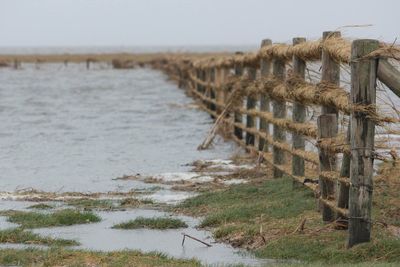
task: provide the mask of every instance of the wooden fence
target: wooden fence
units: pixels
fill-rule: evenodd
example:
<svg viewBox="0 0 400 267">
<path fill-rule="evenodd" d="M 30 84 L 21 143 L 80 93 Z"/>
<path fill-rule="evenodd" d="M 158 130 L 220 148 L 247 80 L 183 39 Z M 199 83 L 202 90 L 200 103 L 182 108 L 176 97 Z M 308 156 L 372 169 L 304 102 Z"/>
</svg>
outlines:
<svg viewBox="0 0 400 267">
<path fill-rule="evenodd" d="M 317 192 L 320 200 L 323 221 L 330 222 L 339 221 L 349 229 L 348 246 L 370 241 L 371 232 L 371 214 L 373 183 L 373 163 L 377 156 L 374 143 L 375 125 L 387 123 L 397 123 L 399 119 L 378 113 L 376 106 L 376 86 L 378 78 L 396 94 L 400 95 L 400 77 L 398 71 L 388 62 L 387 58 L 399 59 L 399 48 L 380 43 L 376 40 L 357 40 L 350 42 L 340 37 L 340 32 L 324 32 L 320 41 L 307 41 L 303 38 L 293 38 L 293 45 L 283 44 L 274 44 L 268 39 L 262 41 L 260 50 L 256 53 L 238 53 L 234 55 L 211 58 L 196 59 L 176 56 L 153 61 L 153 67 L 161 69 L 174 79 L 202 104 L 202 108 L 211 114 L 216 120 L 216 128 L 223 123 L 231 126 L 232 138 L 249 152 L 253 152 L 273 167 L 273 177 L 278 178 L 286 175 L 294 178 L 295 186 L 302 184 Z M 321 79 L 316 84 L 306 80 L 307 64 L 316 61 L 321 61 Z M 350 93 L 340 86 L 342 64 L 350 65 L 351 85 Z M 317 122 L 307 118 L 307 110 L 309 106 L 320 107 Z M 349 118 L 348 130 L 339 132 L 339 118 Z M 317 149 L 306 149 L 306 144 L 313 144 Z M 291 116 L 288 116 L 288 106 L 291 106 Z"/>
</svg>

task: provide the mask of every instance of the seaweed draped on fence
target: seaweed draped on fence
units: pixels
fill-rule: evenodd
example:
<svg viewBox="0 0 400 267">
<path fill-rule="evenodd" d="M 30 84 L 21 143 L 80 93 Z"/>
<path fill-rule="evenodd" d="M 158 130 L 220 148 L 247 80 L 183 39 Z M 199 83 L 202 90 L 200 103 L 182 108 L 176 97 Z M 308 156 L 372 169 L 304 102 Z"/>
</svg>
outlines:
<svg viewBox="0 0 400 267">
<path fill-rule="evenodd" d="M 349 246 L 369 241 L 371 230 L 371 218 L 373 166 L 374 159 L 386 161 L 397 161 L 397 154 L 393 149 L 386 153 L 389 149 L 375 139 L 375 127 L 399 123 L 399 117 L 379 111 L 376 104 L 377 94 L 377 80 L 384 82 L 394 93 L 400 92 L 398 71 L 388 64 L 387 58 L 400 60 L 400 49 L 396 46 L 380 43 L 375 40 L 356 40 L 352 42 L 341 37 L 340 32 L 324 32 L 322 40 L 308 41 L 303 38 L 293 38 L 293 44 L 273 44 L 269 39 L 263 40 L 261 47 L 256 53 L 237 53 L 225 56 L 196 58 L 176 55 L 152 61 L 153 67 L 161 69 L 199 101 L 201 108 L 208 112 L 216 120 L 209 135 L 199 148 L 203 149 L 208 147 L 221 126 L 229 130 L 230 137 L 247 151 L 258 155 L 259 160 L 271 165 L 274 170 L 274 177 L 279 178 L 283 174 L 294 178 L 294 188 L 301 184 L 314 190 L 319 199 L 324 221 L 335 222 L 349 229 Z M 350 79 L 346 84 L 341 75 L 341 70 L 346 70 Z M 307 66 L 320 61 L 321 67 L 317 70 Z M 317 81 L 310 73 L 319 73 Z"/>
</svg>

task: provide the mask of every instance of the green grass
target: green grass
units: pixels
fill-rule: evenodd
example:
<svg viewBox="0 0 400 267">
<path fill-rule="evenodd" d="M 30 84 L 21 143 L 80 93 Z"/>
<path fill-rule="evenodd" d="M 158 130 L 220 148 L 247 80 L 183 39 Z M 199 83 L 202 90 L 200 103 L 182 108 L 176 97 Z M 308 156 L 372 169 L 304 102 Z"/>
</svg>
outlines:
<svg viewBox="0 0 400 267">
<path fill-rule="evenodd" d="M 114 252 L 107 252 L 109 253 L 75 250 L 69 250 L 61 248 L 52 248 L 48 250 L 30 249 L 19 250 L 17 249 L 0 249 L 0 265 L 36 266 L 105 266 L 120 267 L 127 266 L 146 267 L 153 266 L 178 267 L 201 266 L 199 262 L 195 260 L 175 259 L 160 253 L 153 252 L 145 253 L 130 250 Z"/>
<path fill-rule="evenodd" d="M 25 230 L 21 228 L 11 228 L 13 229 L 0 230 L 0 243 L 8 243 L 31 244 L 36 244 L 56 246 L 72 246 L 79 245 L 78 241 L 63 239 L 55 239 L 48 237 L 43 237 L 30 231 Z"/>
<path fill-rule="evenodd" d="M 28 207 L 28 209 L 33 209 L 44 210 L 53 209 L 54 207 L 50 205 L 43 203 L 37 203 L 39 204 L 35 204 Z"/>
<path fill-rule="evenodd" d="M 231 222 L 250 222 L 254 219 L 262 215 L 266 217 L 277 219 L 296 217 L 303 212 L 307 210 L 312 210 L 315 206 L 315 201 L 310 191 L 303 188 L 296 190 L 292 190 L 292 183 L 285 179 L 277 179 L 266 182 L 261 185 L 235 185 L 224 191 L 211 192 L 202 194 L 184 201 L 178 208 L 195 215 L 203 215 L 196 212 L 206 209 L 207 215 L 200 225 L 201 227 L 216 226 L 222 225 Z"/>
<path fill-rule="evenodd" d="M 316 211 L 316 202 L 312 192 L 304 188 L 292 189 L 292 180 L 288 178 L 268 180 L 260 184 L 242 184 L 233 186 L 223 191 L 207 192 L 187 200 L 177 206 L 176 211 L 204 217 L 199 227 L 212 227 L 214 237 L 228 242 L 235 246 L 248 248 L 252 249 L 257 256 L 263 258 L 291 260 L 298 260 L 311 265 L 320 266 L 335 264 L 355 263 L 365 266 L 378 263 L 387 264 L 400 264 L 400 239 L 393 237 L 382 225 L 373 225 L 373 231 L 372 242 L 356 246 L 351 249 L 346 249 L 347 231 L 335 230 L 322 222 L 321 214 Z M 299 233 L 295 231 L 300 223 L 306 217 L 305 231 Z"/>
<path fill-rule="evenodd" d="M 99 199 L 86 199 L 72 200 L 67 202 L 67 204 L 76 208 L 86 210 L 97 210 L 110 211 L 123 210 L 127 208 L 136 208 L 142 205 L 150 205 L 155 203 L 152 200 L 148 199 L 126 198 L 121 200 Z"/>
<path fill-rule="evenodd" d="M 256 256 L 264 258 L 297 259 L 306 262 L 315 262 L 322 261 L 326 264 L 355 263 L 382 261 L 388 263 L 395 263 L 400 264 L 400 240 L 381 233 L 376 233 L 372 242 L 359 245 L 347 250 L 345 246 L 347 235 L 347 231 L 337 231 L 320 234 L 315 236 L 294 235 L 283 237 L 272 244 L 264 247 L 256 251 Z"/>
<path fill-rule="evenodd" d="M 149 218 L 139 217 L 134 220 L 133 220 L 115 225 L 111 228 L 118 229 L 136 229 L 140 228 L 159 229 L 171 229 L 184 228 L 188 227 L 186 223 L 179 219 L 173 218 L 161 217 Z"/>
<path fill-rule="evenodd" d="M 76 210 L 70 209 L 66 209 L 48 213 L 33 212 L 17 211 L 6 211 L 1 214 L 8 217 L 8 222 L 16 223 L 20 225 L 25 228 L 37 228 L 59 226 L 67 226 L 77 224 L 83 224 L 97 222 L 101 221 L 101 218 L 95 214 L 91 212 L 81 212 Z"/>
</svg>

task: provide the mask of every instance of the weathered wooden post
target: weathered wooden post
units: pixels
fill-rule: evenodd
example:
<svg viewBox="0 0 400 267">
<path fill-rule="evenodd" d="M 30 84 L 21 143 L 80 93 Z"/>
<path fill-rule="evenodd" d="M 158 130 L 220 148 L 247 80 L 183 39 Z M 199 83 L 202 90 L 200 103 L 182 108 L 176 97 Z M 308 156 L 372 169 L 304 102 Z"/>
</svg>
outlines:
<svg viewBox="0 0 400 267">
<path fill-rule="evenodd" d="M 199 77 L 201 81 L 206 82 L 206 70 L 205 72 L 204 68 L 200 68 L 200 75 Z M 204 95 L 205 95 L 206 89 L 207 88 L 203 85 L 201 85 L 200 88 L 201 89 L 200 92 Z"/>
<path fill-rule="evenodd" d="M 264 58 L 260 58 L 260 74 L 262 78 L 266 78 L 271 75 L 272 65 L 272 64 L 271 60 L 268 60 Z M 270 99 L 267 93 L 261 93 L 260 96 L 260 111 L 269 112 L 270 110 Z M 269 132 L 269 125 L 265 119 L 264 118 L 260 118 L 260 122 L 259 127 L 260 131 L 265 132 L 268 136 Z M 268 144 L 264 138 L 260 138 L 259 141 L 258 145 L 259 151 L 269 152 Z M 269 39 L 264 39 L 261 44 L 261 48 L 272 45 L 272 41 Z"/>
<path fill-rule="evenodd" d="M 226 77 L 226 70 L 225 68 L 217 67 L 215 70 L 215 88 L 214 88 L 216 92 L 216 100 L 218 104 L 217 109 L 216 107 L 217 113 L 217 114 L 221 114 L 221 113 L 223 109 L 221 106 L 222 105 L 225 103 L 225 90 L 223 87 Z"/>
<path fill-rule="evenodd" d="M 340 63 L 333 59 L 328 52 L 323 46 L 322 51 L 321 59 L 322 63 L 322 72 L 321 83 L 327 83 L 333 85 L 340 86 Z M 337 165 L 337 158 L 335 154 L 322 152 L 327 156 L 324 158 L 324 162 L 321 162 L 321 152 L 320 155 L 320 171 L 336 171 Z M 335 189 L 335 184 L 334 182 L 323 177 L 319 175 L 319 184 L 322 195 L 323 198 L 334 195 Z M 335 214 L 327 205 L 323 205 L 323 221 L 335 221 Z M 321 113 L 323 115 L 330 114 L 334 114 L 338 118 L 338 112 L 335 107 L 329 106 L 322 106 Z M 341 36 L 341 33 L 336 31 L 335 32 L 327 31 L 323 33 L 323 40 L 326 40 L 330 38 L 337 38 Z M 336 136 L 338 129 L 338 119 L 334 120 L 332 120 L 328 123 L 335 123 L 336 125 L 329 126 L 332 130 L 336 128 L 336 133 L 329 131 L 333 134 L 330 136 L 324 136 L 328 138 Z"/>
<path fill-rule="evenodd" d="M 211 67 L 209 71 L 210 71 L 209 74 L 210 75 L 209 78 L 209 97 L 213 100 L 215 101 L 216 99 L 215 89 L 212 85 L 216 84 L 215 83 L 216 73 L 216 69 L 215 67 Z M 210 103 L 210 107 L 209 105 L 210 110 L 216 112 L 216 106 L 214 103 Z M 210 116 L 214 119 L 216 119 L 214 115 L 212 115 Z"/>
<path fill-rule="evenodd" d="M 275 58 L 273 61 L 273 74 L 274 78 L 283 82 L 284 82 L 286 74 L 285 61 L 279 58 Z M 273 118 L 285 118 L 287 113 L 286 108 L 286 104 L 285 100 L 275 99 L 273 101 Z M 273 145 L 273 163 L 276 165 L 281 165 L 285 164 L 286 160 L 285 159 L 285 155 L 283 150 Z M 279 142 L 286 142 L 286 131 L 280 127 L 274 124 L 273 129 L 273 140 Z M 278 178 L 283 176 L 283 172 L 278 168 L 274 167 L 273 176 L 274 178 Z"/>
<path fill-rule="evenodd" d="M 204 71 L 204 80 L 206 83 L 205 87 L 204 96 L 208 97 L 208 98 L 210 97 L 210 93 L 211 87 L 210 89 L 211 75 L 211 71 L 209 67 L 207 66 Z M 211 108 L 211 103 L 207 101 L 204 101 L 204 104 L 206 108 L 210 110 Z M 209 116 L 213 117 L 212 115 Z"/>
<path fill-rule="evenodd" d="M 371 229 L 371 215 L 373 184 L 373 168 L 375 124 L 365 113 L 353 110 L 351 114 L 351 159 L 350 176 L 351 182 L 349 198 L 349 235 L 348 246 L 351 247 L 359 243 L 370 241 Z M 377 59 L 367 58 L 363 57 L 375 50 L 379 47 L 379 42 L 375 40 L 362 39 L 353 41 L 351 55 L 351 100 L 353 105 L 369 105 L 374 106 L 376 103 L 376 91 Z"/>
<path fill-rule="evenodd" d="M 243 75 L 243 64 L 239 62 L 236 62 L 234 68 L 234 72 L 235 76 L 240 77 Z M 234 135 L 239 139 L 243 139 L 243 132 L 241 128 L 235 126 L 234 129 Z M 234 122 L 237 123 L 242 123 L 242 113 L 241 115 L 240 111 L 235 111 L 234 114 Z M 238 55 L 242 55 L 244 53 L 240 52 L 237 52 L 234 54 Z"/>
<path fill-rule="evenodd" d="M 319 116 L 317 121 L 318 131 L 318 138 L 332 138 L 337 136 L 338 130 L 337 115 L 333 113 L 334 114 L 323 114 Z M 333 154 L 330 151 L 323 148 L 319 148 L 319 172 L 333 171 L 336 166 L 336 157 L 331 155 Z M 321 194 L 321 198 L 327 200 L 331 198 L 333 193 L 331 186 L 326 184 L 327 180 L 321 175 L 319 177 L 319 182 Z M 334 220 L 335 214 L 329 206 L 322 202 L 322 213 L 323 221 L 329 222 Z"/>
<path fill-rule="evenodd" d="M 247 110 L 251 110 L 255 109 L 257 101 L 256 96 L 250 94 L 247 96 L 246 107 Z M 254 128 L 256 124 L 255 122 L 255 118 L 253 115 L 247 114 L 246 119 L 246 127 L 249 128 Z M 254 67 L 248 67 L 247 69 L 247 73 L 249 80 L 254 80 L 256 79 L 257 69 Z M 255 143 L 255 138 L 254 134 L 247 132 L 246 133 L 246 137 L 245 142 L 246 140 L 246 145 L 254 145 Z"/>
<path fill-rule="evenodd" d="M 322 74 L 321 81 L 327 83 L 332 84 L 338 86 L 340 85 L 340 64 L 330 56 L 329 52 L 323 47 L 322 50 L 321 60 L 322 62 L 322 71 L 321 76 Z M 332 38 L 336 38 L 341 37 L 341 33 L 337 31 L 333 32 L 331 31 L 323 32 L 323 41 Z M 335 107 L 329 106 L 322 106 L 322 114 L 339 114 Z"/>
<path fill-rule="evenodd" d="M 16 59 L 14 59 L 14 68 L 15 70 L 19 69 L 20 65 L 19 61 Z"/>
<path fill-rule="evenodd" d="M 221 84 L 224 85 L 227 81 L 228 77 L 230 74 L 230 69 L 228 68 L 222 68 L 221 71 Z M 221 91 L 221 95 L 222 103 L 225 105 L 228 97 L 228 93 L 229 89 L 225 87 L 223 87 Z"/>
<path fill-rule="evenodd" d="M 195 77 L 200 80 L 201 78 L 200 74 L 200 70 L 197 68 L 195 68 Z M 201 84 L 197 82 L 196 83 L 196 88 L 195 86 L 196 91 L 200 93 L 201 91 Z"/>
<path fill-rule="evenodd" d="M 337 206 L 340 208 L 346 209 L 348 208 L 349 200 L 349 185 L 343 182 L 339 181 L 338 184 L 339 189 L 337 195 Z M 340 177 L 343 178 L 349 178 L 350 176 L 350 167 L 351 155 L 347 153 L 344 153 L 342 159 L 341 167 L 340 172 Z M 342 225 L 346 227 L 348 225 L 348 221 L 340 214 L 337 214 L 336 218 L 341 224 Z M 351 122 L 349 120 L 349 124 L 347 128 L 346 139 L 346 143 L 350 144 L 350 137 L 351 125 L 350 127 Z"/>
<path fill-rule="evenodd" d="M 305 80 L 305 76 L 306 62 L 302 59 L 296 56 L 293 56 L 293 78 Z M 292 174 L 296 176 L 305 177 L 305 164 L 304 159 L 296 155 L 292 155 Z M 306 116 L 306 107 L 300 103 L 296 102 L 293 105 L 292 120 L 297 123 L 304 123 Z M 292 145 L 293 149 L 305 150 L 305 139 L 302 135 L 297 133 L 292 133 Z M 299 37 L 293 39 L 293 45 L 296 45 L 305 42 L 307 39 Z M 299 183 L 294 180 L 293 185 L 297 185 Z"/>
</svg>

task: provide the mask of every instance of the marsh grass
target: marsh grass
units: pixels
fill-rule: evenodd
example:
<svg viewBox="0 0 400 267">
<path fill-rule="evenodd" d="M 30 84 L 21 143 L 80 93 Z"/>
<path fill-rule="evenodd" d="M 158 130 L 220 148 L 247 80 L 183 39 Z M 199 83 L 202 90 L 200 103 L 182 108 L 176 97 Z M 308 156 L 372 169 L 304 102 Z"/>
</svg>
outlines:
<svg viewBox="0 0 400 267">
<path fill-rule="evenodd" d="M 95 210 L 100 211 L 98 210 L 107 211 L 114 211 L 123 210 L 131 208 L 137 208 L 141 206 L 148 205 L 152 205 L 155 203 L 150 199 L 126 198 L 117 200 L 105 199 L 80 199 L 68 201 L 67 204 L 76 208 L 88 211 Z"/>
<path fill-rule="evenodd" d="M 175 259 L 165 255 L 165 254 L 154 252 L 145 253 L 129 250 L 113 252 L 97 252 L 78 250 L 68 250 L 60 248 L 52 248 L 48 250 L 32 249 L 25 249 L 21 250 L 15 249 L 0 249 L 0 265 L 37 266 L 114 266 L 132 266 L 141 267 L 156 266 L 175 267 L 191 266 L 196 267 L 201 265 L 198 261 L 185 259 Z"/>
<path fill-rule="evenodd" d="M 28 207 L 28 209 L 46 210 L 52 209 L 55 208 L 51 205 L 43 203 L 37 203 L 39 204 L 35 204 Z"/>
<path fill-rule="evenodd" d="M 323 266 L 334 264 L 355 263 L 365 266 L 373 263 L 394 264 L 400 264 L 400 239 L 393 237 L 386 228 L 379 225 L 374 225 L 372 242 L 356 246 L 351 249 L 346 249 L 347 231 L 334 230 L 335 224 L 324 224 L 321 219 L 321 214 L 317 212 L 317 205 L 312 192 L 305 188 L 292 188 L 292 180 L 287 178 L 266 181 L 256 184 L 245 184 L 235 185 L 223 191 L 207 192 L 186 200 L 176 207 L 176 211 L 198 216 L 205 216 L 199 227 L 212 227 L 214 236 L 219 240 L 228 242 L 234 246 L 252 249 L 258 257 L 264 258 L 300 260 L 304 263 L 309 263 Z M 306 219 L 305 228 L 301 231 L 295 231 L 303 219 Z"/>
<path fill-rule="evenodd" d="M 8 243 L 31 244 L 49 245 L 54 246 L 75 246 L 80 244 L 74 240 L 60 239 L 55 239 L 48 237 L 43 237 L 30 231 L 19 228 L 11 228 L 13 229 L 0 230 L 0 243 Z"/>
<path fill-rule="evenodd" d="M 67 226 L 77 224 L 81 224 L 92 223 L 101 221 L 101 218 L 95 214 L 91 212 L 83 212 L 71 209 L 66 209 L 48 213 L 35 212 L 15 211 L 12 210 L 8 211 L 3 211 L 1 214 L 8 217 L 8 221 L 14 223 L 18 224 L 25 228 L 38 228 L 60 226 Z"/>
<path fill-rule="evenodd" d="M 137 229 L 141 228 L 158 229 L 170 229 L 187 228 L 188 226 L 185 222 L 177 218 L 159 217 L 149 218 L 139 217 L 134 220 L 133 220 L 115 225 L 111 228 L 118 229 Z"/>
</svg>

